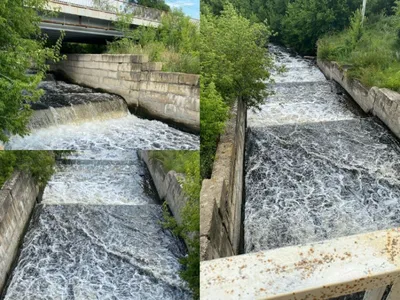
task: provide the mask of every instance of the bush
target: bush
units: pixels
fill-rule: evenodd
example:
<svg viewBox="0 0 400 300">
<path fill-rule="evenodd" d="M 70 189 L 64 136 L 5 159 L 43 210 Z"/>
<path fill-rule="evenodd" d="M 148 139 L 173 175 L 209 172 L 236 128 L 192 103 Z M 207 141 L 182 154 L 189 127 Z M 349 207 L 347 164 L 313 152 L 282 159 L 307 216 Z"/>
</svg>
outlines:
<svg viewBox="0 0 400 300">
<path fill-rule="evenodd" d="M 200 72 L 199 51 L 199 30 L 197 25 L 191 22 L 190 18 L 184 15 L 182 11 L 178 10 L 175 10 L 163 16 L 161 21 L 161 25 L 157 28 L 140 26 L 136 29 L 132 30 L 129 25 L 133 15 L 121 15 L 117 23 L 117 27 L 125 33 L 123 38 L 107 44 L 107 52 L 113 54 L 147 54 L 150 61 L 158 61 L 163 62 L 163 71 L 178 72 L 198 74 Z"/>
<path fill-rule="evenodd" d="M 4 183 L 12 174 L 15 170 L 26 171 L 31 173 L 35 178 L 41 186 L 44 186 L 50 178 L 54 172 L 55 158 L 54 152 L 50 151 L 0 151 L 0 188 Z"/>
<path fill-rule="evenodd" d="M 209 177 L 212 171 L 212 167 L 219 137 L 223 130 L 225 122 L 228 118 L 229 107 L 233 104 L 235 100 L 245 101 L 248 107 L 258 107 L 265 99 L 268 94 L 269 71 L 273 66 L 272 60 L 265 47 L 271 32 L 264 23 L 254 23 L 238 14 L 231 4 L 227 4 L 217 17 L 213 15 L 205 9 L 201 17 L 201 41 L 200 45 L 201 61 L 201 92 L 200 96 L 201 104 L 201 174 L 203 178 Z"/>
<path fill-rule="evenodd" d="M 399 78 L 400 64 L 400 59 L 398 34 L 398 30 L 400 23 L 400 18 L 396 16 L 387 17 L 382 15 L 373 22 L 366 22 L 362 34 L 357 41 L 354 39 L 355 33 L 354 27 L 349 28 L 340 33 L 323 37 L 318 42 L 318 58 L 337 61 L 339 64 L 352 66 L 348 73 L 350 77 L 358 79 L 365 85 L 370 87 L 374 86 L 390 88 L 396 91 L 400 91 L 400 82 Z M 353 41 L 351 45 L 349 41 Z"/>
<path fill-rule="evenodd" d="M 268 79 L 270 75 L 268 70 L 273 66 L 271 57 L 268 55 L 265 47 L 270 36 L 270 32 L 267 26 L 261 23 L 252 23 L 247 19 L 239 15 L 231 4 L 227 4 L 219 17 L 208 14 L 204 14 L 201 18 L 201 67 L 202 81 L 205 87 L 213 82 L 217 90 L 227 104 L 231 103 L 236 99 L 241 99 L 246 102 L 249 107 L 256 106 L 263 102 L 267 94 Z"/>
<path fill-rule="evenodd" d="M 200 96 L 201 102 L 201 146 L 200 150 L 201 156 L 201 174 L 203 178 L 209 178 L 211 175 L 214 158 L 216 152 L 219 135 L 223 132 L 224 127 L 229 115 L 228 107 L 224 102 L 220 94 L 216 90 L 215 85 L 212 81 L 208 86 L 201 85 L 201 92 Z"/>
<path fill-rule="evenodd" d="M 41 35 L 39 26 L 41 18 L 37 12 L 46 13 L 45 7 L 48 1 L 44 0 L 2 0 L 0 3 L 0 46 L 0 141 L 7 142 L 10 135 L 16 134 L 23 135 L 28 133 L 27 125 L 32 112 L 30 106 L 26 103 L 35 102 L 40 98 L 42 91 L 37 89 L 38 84 L 42 79 L 48 69 L 47 60 L 52 60 L 56 62 L 62 58 L 59 54 L 63 33 L 60 40 L 53 47 L 46 47 L 46 39 Z M 35 74 L 28 74 L 27 69 L 36 69 Z"/>
</svg>

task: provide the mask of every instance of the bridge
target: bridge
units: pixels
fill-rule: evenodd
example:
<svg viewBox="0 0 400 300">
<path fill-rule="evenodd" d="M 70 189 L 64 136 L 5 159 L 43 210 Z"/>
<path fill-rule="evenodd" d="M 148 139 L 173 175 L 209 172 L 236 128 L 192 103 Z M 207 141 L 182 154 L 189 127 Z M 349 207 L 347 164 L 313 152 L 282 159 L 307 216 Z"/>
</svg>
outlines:
<svg viewBox="0 0 400 300">
<path fill-rule="evenodd" d="M 129 13 L 134 15 L 132 22 L 132 26 L 149 26 L 156 27 L 160 25 L 161 19 L 163 12 L 159 10 L 134 4 L 121 0 L 108 0 L 104 1 L 94 0 L 51 0 L 48 4 L 48 10 L 58 12 L 54 14 L 47 14 L 43 15 L 40 25 L 42 32 L 48 35 L 50 41 L 54 41 L 58 39 L 61 30 L 65 31 L 66 35 L 64 39 L 65 42 L 96 43 L 101 44 L 116 37 L 122 37 L 123 33 L 117 30 L 114 25 L 120 13 Z"/>
</svg>

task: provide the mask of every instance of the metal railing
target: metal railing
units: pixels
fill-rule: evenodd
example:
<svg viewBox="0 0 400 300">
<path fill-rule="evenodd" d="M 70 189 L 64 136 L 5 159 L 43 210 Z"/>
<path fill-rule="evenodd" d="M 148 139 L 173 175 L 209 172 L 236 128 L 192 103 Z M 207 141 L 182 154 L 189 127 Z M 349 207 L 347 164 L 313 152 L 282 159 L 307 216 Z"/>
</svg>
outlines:
<svg viewBox="0 0 400 300">
<path fill-rule="evenodd" d="M 162 16 L 164 12 L 160 10 L 139 5 L 126 1 L 120 0 L 51 0 L 51 2 L 64 4 L 68 4 L 76 6 L 82 7 L 113 13 L 126 13 L 133 14 L 135 17 L 160 22 Z"/>
<path fill-rule="evenodd" d="M 295 246 L 201 262 L 201 280 L 200 285 L 201 299 L 272 299 L 276 300 L 327 299 L 355 293 L 365 291 L 364 300 L 381 300 L 387 287 L 390 286 L 390 293 L 385 300 L 400 300 L 400 228 L 397 228 L 328 240 L 307 245 Z"/>
</svg>

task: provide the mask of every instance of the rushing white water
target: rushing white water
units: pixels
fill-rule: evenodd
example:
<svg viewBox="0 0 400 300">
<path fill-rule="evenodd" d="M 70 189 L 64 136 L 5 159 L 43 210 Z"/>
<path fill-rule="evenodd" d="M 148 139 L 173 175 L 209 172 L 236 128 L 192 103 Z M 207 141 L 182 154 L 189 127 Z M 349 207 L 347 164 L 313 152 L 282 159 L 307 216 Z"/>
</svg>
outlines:
<svg viewBox="0 0 400 300">
<path fill-rule="evenodd" d="M 162 211 L 148 173 L 135 151 L 122 151 L 113 156 L 104 156 L 99 160 L 92 159 L 97 156 L 87 152 L 74 154 L 62 163 L 58 163 L 56 172 L 45 189 L 42 203 L 37 206 L 24 239 L 20 255 L 7 289 L 5 300 L 30 299 L 119 299 L 123 300 L 142 299 L 191 299 L 191 295 L 185 282 L 180 278 L 179 273 L 182 267 L 178 260 L 185 255 L 185 248 L 182 242 L 176 239 L 171 232 L 162 228 Z"/>
<path fill-rule="evenodd" d="M 199 149 L 199 136 L 181 131 L 171 127 L 159 121 L 143 119 L 129 113 L 126 105 L 120 97 L 104 93 L 97 93 L 91 89 L 86 88 L 61 82 L 47 82 L 40 85 L 46 92 L 39 103 L 33 105 L 36 110 L 30 125 L 32 129 L 29 135 L 23 137 L 19 136 L 12 136 L 6 146 L 7 150 L 85 150 L 98 151 L 144 149 Z"/>
<path fill-rule="evenodd" d="M 85 123 L 54 126 L 32 131 L 30 135 L 23 137 L 17 136 L 13 136 L 5 147 L 10 150 L 19 150 L 23 149 L 30 150 L 84 150 L 99 151 L 145 149 L 175 149 L 179 150 L 198 149 L 199 145 L 199 137 L 195 135 L 183 132 L 158 121 L 141 119 L 133 115 L 120 118 L 101 121 L 100 120 Z"/>
<path fill-rule="evenodd" d="M 245 238 L 245 253 L 317 241 L 386 228 L 400 226 L 400 148 L 398 142 L 381 122 L 373 117 L 364 117 L 334 83 L 327 81 L 316 67 L 296 57 L 292 58 L 286 53 L 280 53 L 283 63 L 288 63 L 284 84 L 280 83 L 276 85 L 276 95 L 262 107 L 261 113 L 249 113 L 249 123 L 246 158 L 246 167 Z M 314 74 L 311 82 L 307 82 L 308 74 Z M 274 52 L 280 52 L 279 48 L 273 48 Z M 320 81 L 314 82 L 320 76 Z"/>
</svg>

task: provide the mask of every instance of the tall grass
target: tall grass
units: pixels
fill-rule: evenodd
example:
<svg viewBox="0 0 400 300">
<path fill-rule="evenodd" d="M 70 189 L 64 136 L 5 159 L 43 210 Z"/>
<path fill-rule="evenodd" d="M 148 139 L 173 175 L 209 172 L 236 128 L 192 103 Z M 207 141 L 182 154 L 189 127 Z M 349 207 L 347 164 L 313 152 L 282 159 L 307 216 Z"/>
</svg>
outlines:
<svg viewBox="0 0 400 300">
<path fill-rule="evenodd" d="M 349 65 L 350 68 L 348 73 L 350 77 L 358 79 L 364 84 L 369 87 L 375 86 L 388 88 L 400 92 L 400 16 L 388 16 L 381 15 L 373 21 L 368 21 L 361 30 L 360 34 L 358 39 L 354 40 L 354 28 L 351 27 L 342 32 L 325 36 L 318 41 L 318 58 L 325 60 L 335 61 L 342 65 Z"/>
</svg>

